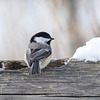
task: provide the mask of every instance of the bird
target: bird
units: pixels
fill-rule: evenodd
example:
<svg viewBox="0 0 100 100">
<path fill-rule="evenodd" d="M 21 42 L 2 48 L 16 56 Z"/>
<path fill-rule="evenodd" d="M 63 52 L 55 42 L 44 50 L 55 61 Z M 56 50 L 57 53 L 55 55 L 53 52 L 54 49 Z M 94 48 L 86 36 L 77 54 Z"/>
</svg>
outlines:
<svg viewBox="0 0 100 100">
<path fill-rule="evenodd" d="M 29 73 L 29 75 L 37 74 L 41 74 L 41 69 L 45 68 L 50 62 L 51 61 L 52 51 L 51 46 L 50 44 L 52 40 L 53 40 L 55 39 L 51 37 L 49 33 L 45 32 L 39 32 L 37 33 L 31 37 L 30 42 L 26 51 L 26 59 L 27 63 L 30 68 Z"/>
</svg>

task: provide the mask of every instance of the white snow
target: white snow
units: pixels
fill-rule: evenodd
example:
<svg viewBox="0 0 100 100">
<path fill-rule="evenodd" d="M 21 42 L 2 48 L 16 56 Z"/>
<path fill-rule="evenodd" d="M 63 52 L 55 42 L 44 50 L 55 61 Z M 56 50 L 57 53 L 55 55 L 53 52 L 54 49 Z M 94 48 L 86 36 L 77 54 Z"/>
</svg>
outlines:
<svg viewBox="0 0 100 100">
<path fill-rule="evenodd" d="M 91 61 L 95 62 L 100 61 L 100 38 L 98 37 L 96 38 L 94 38 L 87 42 L 86 41 L 86 45 L 82 47 L 79 47 L 76 51 L 74 55 L 73 54 L 72 58 L 79 60 Z"/>
</svg>

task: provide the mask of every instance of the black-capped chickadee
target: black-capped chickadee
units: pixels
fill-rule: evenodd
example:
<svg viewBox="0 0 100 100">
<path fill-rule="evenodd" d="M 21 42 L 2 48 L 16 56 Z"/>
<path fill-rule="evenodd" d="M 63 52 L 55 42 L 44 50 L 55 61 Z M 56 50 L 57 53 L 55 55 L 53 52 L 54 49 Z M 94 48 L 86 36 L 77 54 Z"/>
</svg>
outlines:
<svg viewBox="0 0 100 100">
<path fill-rule="evenodd" d="M 29 73 L 31 75 L 36 73 L 39 74 L 41 73 L 41 69 L 42 69 L 48 65 L 51 59 L 52 50 L 51 49 L 51 45 L 50 47 L 51 40 L 54 40 L 54 38 L 51 38 L 51 37 L 48 33 L 44 32 L 41 32 L 37 33 L 33 36 L 32 37 L 30 40 L 30 45 L 29 43 L 28 48 L 26 52 L 26 59 L 29 67 L 31 67 Z"/>
</svg>

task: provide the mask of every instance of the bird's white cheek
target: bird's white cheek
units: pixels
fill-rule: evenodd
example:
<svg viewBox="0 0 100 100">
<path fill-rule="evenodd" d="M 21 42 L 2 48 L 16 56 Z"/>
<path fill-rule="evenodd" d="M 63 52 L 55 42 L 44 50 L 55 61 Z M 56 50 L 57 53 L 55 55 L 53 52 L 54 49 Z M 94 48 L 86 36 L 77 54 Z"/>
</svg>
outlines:
<svg viewBox="0 0 100 100">
<path fill-rule="evenodd" d="M 35 40 L 37 42 L 41 43 L 45 43 L 49 41 L 50 39 L 45 38 L 41 37 L 35 37 L 34 41 Z"/>
<path fill-rule="evenodd" d="M 45 58 L 40 61 L 40 69 L 43 69 L 44 68 L 50 63 L 51 59 L 51 54 L 49 57 L 45 59 Z"/>
</svg>

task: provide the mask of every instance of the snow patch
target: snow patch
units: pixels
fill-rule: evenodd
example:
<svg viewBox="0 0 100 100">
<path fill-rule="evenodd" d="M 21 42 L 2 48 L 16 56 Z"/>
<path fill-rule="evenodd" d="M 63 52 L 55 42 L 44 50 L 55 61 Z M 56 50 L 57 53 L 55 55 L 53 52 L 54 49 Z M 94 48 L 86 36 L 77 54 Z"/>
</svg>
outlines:
<svg viewBox="0 0 100 100">
<path fill-rule="evenodd" d="M 96 38 L 94 38 L 87 42 L 86 41 L 86 45 L 82 47 L 79 47 L 76 51 L 74 55 L 73 54 L 72 58 L 79 60 L 91 61 L 95 62 L 100 61 L 100 38 L 98 37 Z"/>
</svg>

